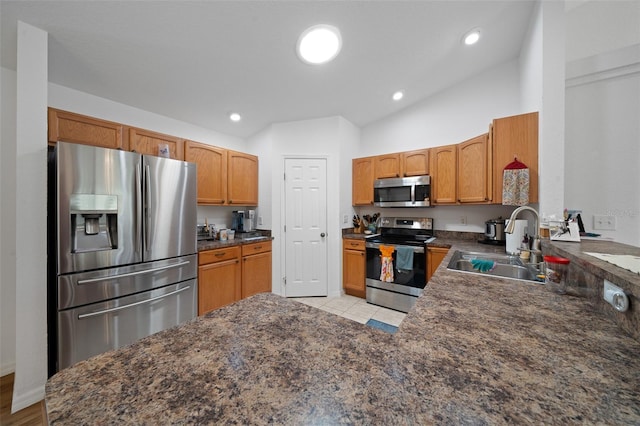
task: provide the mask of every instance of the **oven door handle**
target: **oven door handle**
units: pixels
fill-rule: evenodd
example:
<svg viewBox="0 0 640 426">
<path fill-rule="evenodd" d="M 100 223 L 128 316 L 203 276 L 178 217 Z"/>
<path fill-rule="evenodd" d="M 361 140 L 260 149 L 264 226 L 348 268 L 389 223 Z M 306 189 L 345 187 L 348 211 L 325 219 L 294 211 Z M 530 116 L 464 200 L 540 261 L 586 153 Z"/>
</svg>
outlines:
<svg viewBox="0 0 640 426">
<path fill-rule="evenodd" d="M 416 254 L 420 254 L 424 253 L 424 247 L 419 247 L 411 246 L 388 244 L 389 246 L 400 247 L 409 247 L 413 249 L 415 255 Z M 381 244 L 377 243 L 366 243 L 365 246 L 366 249 L 379 249 L 379 248 Z"/>
</svg>

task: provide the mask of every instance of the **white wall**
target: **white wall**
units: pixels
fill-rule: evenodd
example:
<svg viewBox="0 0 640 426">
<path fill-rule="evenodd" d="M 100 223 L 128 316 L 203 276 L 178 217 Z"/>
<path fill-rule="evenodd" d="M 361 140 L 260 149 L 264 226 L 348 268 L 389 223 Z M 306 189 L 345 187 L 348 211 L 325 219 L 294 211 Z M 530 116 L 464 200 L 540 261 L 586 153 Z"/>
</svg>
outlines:
<svg viewBox="0 0 640 426">
<path fill-rule="evenodd" d="M 624 243 L 640 246 L 640 136 L 640 1 L 603 2 L 589 1 L 567 12 L 567 71 L 566 94 L 566 184 L 565 202 L 569 208 L 581 209 L 586 229 Z M 594 230 L 593 215 L 615 216 L 616 225 L 615 231 Z"/>
<path fill-rule="evenodd" d="M 340 157 L 344 152 L 352 152 L 352 147 L 357 145 L 359 133 L 356 127 L 341 117 L 328 117 L 319 119 L 273 124 L 268 128 L 248 140 L 247 147 L 248 151 L 261 156 L 260 185 L 260 205 L 258 215 L 263 218 L 264 228 L 271 229 L 273 237 L 273 292 L 277 294 L 285 294 L 282 279 L 285 275 L 284 206 L 284 162 L 286 158 L 322 157 L 327 159 L 327 234 L 328 264 L 328 295 L 339 295 L 341 291 L 341 236 L 340 231 L 343 214 L 351 215 L 351 183 L 345 175 L 348 161 L 350 171 L 350 159 Z"/>
<path fill-rule="evenodd" d="M 520 106 L 518 61 L 514 60 L 495 67 L 432 96 L 392 115 L 362 128 L 362 139 L 360 145 L 360 156 L 376 155 L 458 143 L 487 132 L 492 119 L 530 111 L 521 111 Z"/>
<path fill-rule="evenodd" d="M 564 194 L 564 100 L 565 40 L 564 23 L 565 11 L 563 2 L 542 2 L 536 5 L 527 36 L 521 50 L 520 63 L 522 108 L 526 110 L 539 110 L 539 141 L 538 145 L 539 163 L 539 210 L 541 218 L 553 215 L 560 218 L 565 207 Z"/>
<path fill-rule="evenodd" d="M 528 31 L 518 60 L 519 64 L 521 103 L 522 109 L 526 111 L 539 111 L 542 107 L 542 101 L 541 97 L 543 84 L 543 35 L 542 10 L 538 3 L 535 7 Z"/>
<path fill-rule="evenodd" d="M 16 73 L 0 67 L 1 86 L 0 125 L 2 147 L 0 153 L 0 299 L 0 376 L 13 372 L 15 368 L 15 348 L 16 324 L 15 320 L 16 280 L 16 155 Z"/>
<path fill-rule="evenodd" d="M 340 203 L 339 220 L 342 228 L 351 228 L 353 225 L 352 218 L 355 212 L 352 205 L 352 159 L 360 156 L 359 147 L 360 149 L 361 130 L 350 122 L 340 117 L 339 124 L 340 128 L 339 133 L 339 146 L 340 152 L 339 156 L 340 164 Z"/>
<path fill-rule="evenodd" d="M 270 126 L 247 140 L 247 152 L 259 157 L 259 199 L 256 213 L 257 217 L 257 227 L 260 229 L 272 229 L 273 218 L 272 190 L 273 192 L 273 173 L 274 153 L 271 126 Z"/>
<path fill-rule="evenodd" d="M 47 150 L 45 141 L 47 137 L 47 32 L 18 21 L 18 35 L 16 95 L 16 139 L 6 143 L 16 143 L 16 178 L 17 186 L 15 200 L 17 237 L 14 241 L 16 250 L 16 347 L 15 377 L 13 393 L 12 413 L 28 406 L 44 397 L 44 387 L 47 377 L 47 339 L 46 220 L 46 190 Z"/>
<path fill-rule="evenodd" d="M 493 119 L 532 111 L 522 109 L 520 95 L 520 72 L 517 59 L 493 68 L 413 105 L 399 112 L 367 126 L 363 127 L 358 157 L 425 148 L 458 143 L 487 132 Z M 356 208 L 359 214 L 366 214 L 378 211 L 387 216 L 426 216 L 434 218 L 434 229 L 467 232 L 484 232 L 484 222 L 489 219 L 508 216 L 514 207 L 500 206 L 438 206 L 433 208 L 395 209 Z M 466 218 L 467 225 L 460 224 L 462 215 Z"/>
<path fill-rule="evenodd" d="M 579 5 L 568 10 L 566 14 L 566 61 L 571 62 L 635 45 L 640 42 L 640 2 L 636 0 L 585 0 Z"/>
<path fill-rule="evenodd" d="M 231 136 L 174 119 L 169 117 L 163 116 L 92 95 L 55 84 L 49 82 L 49 106 L 60 109 L 141 128 L 221 147 L 235 150 L 244 151 L 247 146 L 243 139 Z"/>
</svg>

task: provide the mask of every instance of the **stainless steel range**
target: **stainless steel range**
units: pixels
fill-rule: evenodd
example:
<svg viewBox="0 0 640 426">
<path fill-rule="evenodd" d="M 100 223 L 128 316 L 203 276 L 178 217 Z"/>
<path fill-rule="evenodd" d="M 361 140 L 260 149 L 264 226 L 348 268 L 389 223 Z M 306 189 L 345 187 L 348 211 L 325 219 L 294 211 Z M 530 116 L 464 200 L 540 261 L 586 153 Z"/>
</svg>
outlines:
<svg viewBox="0 0 640 426">
<path fill-rule="evenodd" d="M 380 234 L 366 238 L 366 301 L 370 303 L 403 312 L 408 312 L 414 305 L 417 299 L 421 295 L 426 284 L 427 259 L 426 250 L 427 244 L 435 239 L 433 232 L 433 218 L 404 218 L 386 217 L 381 219 L 380 226 Z"/>
</svg>

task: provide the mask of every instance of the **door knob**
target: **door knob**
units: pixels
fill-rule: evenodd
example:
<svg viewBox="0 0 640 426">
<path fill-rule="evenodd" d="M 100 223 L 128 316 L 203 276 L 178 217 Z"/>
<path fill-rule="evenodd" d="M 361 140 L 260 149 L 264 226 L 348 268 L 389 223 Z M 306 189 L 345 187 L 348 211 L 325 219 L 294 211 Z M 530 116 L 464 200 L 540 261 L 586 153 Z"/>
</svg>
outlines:
<svg viewBox="0 0 640 426">
<path fill-rule="evenodd" d="M 325 233 L 324 232 L 319 235 L 323 238 L 325 237 Z"/>
</svg>

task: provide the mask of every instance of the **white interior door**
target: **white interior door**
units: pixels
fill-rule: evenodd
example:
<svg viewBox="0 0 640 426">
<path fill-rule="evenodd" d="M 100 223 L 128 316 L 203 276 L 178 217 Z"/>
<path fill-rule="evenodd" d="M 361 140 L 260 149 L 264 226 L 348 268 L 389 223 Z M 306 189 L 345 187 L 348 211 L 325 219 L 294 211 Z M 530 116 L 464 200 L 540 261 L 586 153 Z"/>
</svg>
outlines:
<svg viewBox="0 0 640 426">
<path fill-rule="evenodd" d="M 285 159 L 285 297 L 291 297 L 328 296 L 327 270 L 326 205 L 326 159 Z"/>
</svg>

